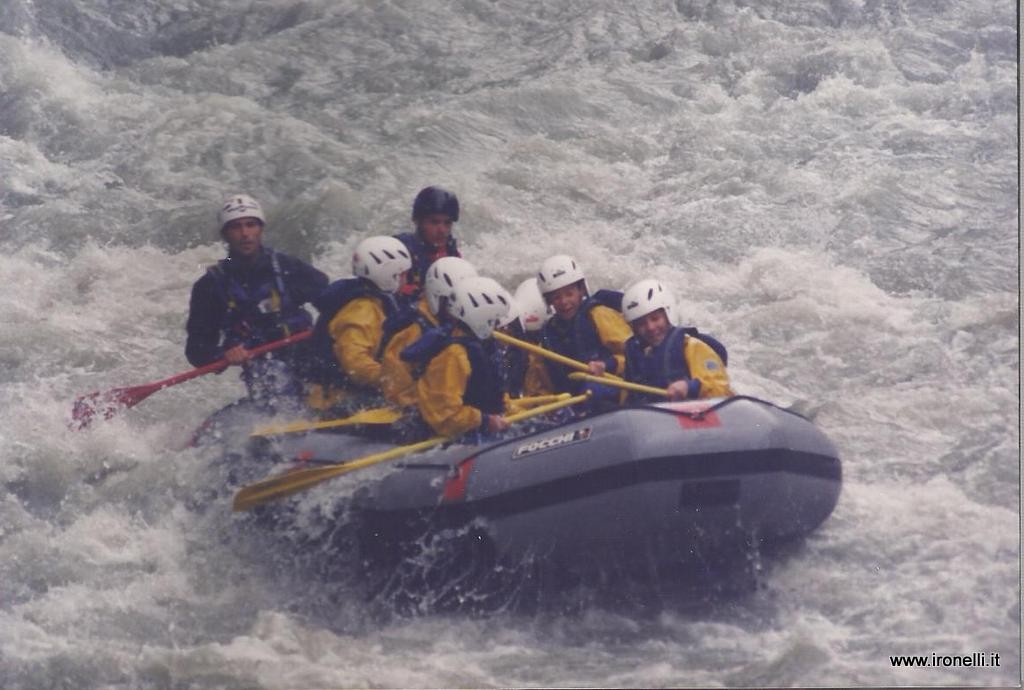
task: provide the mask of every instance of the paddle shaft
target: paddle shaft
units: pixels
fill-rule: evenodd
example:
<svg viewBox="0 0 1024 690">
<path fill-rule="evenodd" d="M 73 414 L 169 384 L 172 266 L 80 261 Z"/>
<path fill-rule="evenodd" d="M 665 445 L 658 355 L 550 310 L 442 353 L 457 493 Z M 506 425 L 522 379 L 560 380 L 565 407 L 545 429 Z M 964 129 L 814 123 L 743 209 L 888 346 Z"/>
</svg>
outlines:
<svg viewBox="0 0 1024 690">
<path fill-rule="evenodd" d="M 578 372 L 568 374 L 570 379 L 583 380 L 611 386 L 635 392 L 661 396 L 668 398 L 670 395 L 667 389 L 663 389 L 625 381 L 607 377 L 599 377 Z"/>
<path fill-rule="evenodd" d="M 89 425 L 97 412 L 102 411 L 104 418 L 109 419 L 120 409 L 134 406 L 154 393 L 169 387 L 207 374 L 222 371 L 231 365 L 224 357 L 214 362 L 152 383 L 137 386 L 117 388 L 104 392 L 95 392 L 81 396 L 75 401 L 72 412 L 72 429 L 82 429 Z M 309 338 L 312 334 L 311 329 L 294 334 L 282 339 L 257 346 L 247 351 L 253 356 L 258 356 L 287 346 Z"/>
<path fill-rule="evenodd" d="M 303 420 L 281 425 L 272 425 L 255 429 L 250 435 L 256 437 L 335 428 L 361 424 L 387 425 L 399 421 L 403 415 L 402 411 L 392 407 L 370 408 L 359 412 L 348 417 L 330 420 L 311 421 Z M 523 406 L 533 406 L 555 402 L 566 399 L 571 395 L 567 393 L 544 395 L 512 399 L 513 403 Z"/>
<path fill-rule="evenodd" d="M 242 488 L 236 494 L 231 508 L 235 511 L 244 511 L 278 498 L 282 498 L 318 484 L 331 478 L 359 469 L 400 457 L 450 441 L 453 437 L 437 436 L 418 443 L 402 446 L 358 459 L 338 464 L 302 469 L 271 477 Z M 541 406 L 506 417 L 508 421 L 513 423 L 584 401 L 590 394 L 583 394 L 570 398 Z"/>
<path fill-rule="evenodd" d="M 358 460 L 350 461 L 333 466 L 347 472 L 365 467 L 408 454 L 429 448 L 452 439 L 452 437 L 442 436 L 437 436 L 415 444 L 411 444 L 363 458 Z M 589 396 L 585 394 L 537 407 L 505 417 L 508 422 L 513 423 L 527 419 L 586 399 Z"/>
<path fill-rule="evenodd" d="M 222 371 L 231 365 L 225 357 L 216 361 L 198 368 L 169 377 L 161 381 L 142 386 L 142 388 L 152 388 L 152 392 L 156 392 L 164 388 L 178 384 L 206 374 Z M 312 329 L 296 333 L 279 340 L 257 346 L 247 350 L 251 357 L 256 357 L 267 353 L 307 339 L 312 336 Z"/>
<path fill-rule="evenodd" d="M 522 407 L 529 407 L 556 402 L 567 399 L 572 395 L 568 393 L 560 393 L 556 394 L 549 394 L 533 396 L 526 396 L 518 398 L 510 398 L 507 402 L 511 405 Z"/>
<path fill-rule="evenodd" d="M 391 424 L 401 419 L 403 415 L 402 411 L 394 408 L 383 407 L 369 409 L 358 412 L 348 417 L 330 420 L 314 421 L 300 421 L 282 425 L 261 427 L 251 432 L 250 436 L 268 436 L 281 434 L 334 428 L 362 424 Z"/>
<path fill-rule="evenodd" d="M 546 358 L 550 360 L 581 372 L 590 373 L 590 368 L 586 363 L 570 358 L 534 344 L 514 337 L 499 331 L 494 331 L 493 337 L 498 340 L 505 343 L 533 353 Z M 620 379 L 612 374 L 604 374 L 609 378 Z"/>
</svg>

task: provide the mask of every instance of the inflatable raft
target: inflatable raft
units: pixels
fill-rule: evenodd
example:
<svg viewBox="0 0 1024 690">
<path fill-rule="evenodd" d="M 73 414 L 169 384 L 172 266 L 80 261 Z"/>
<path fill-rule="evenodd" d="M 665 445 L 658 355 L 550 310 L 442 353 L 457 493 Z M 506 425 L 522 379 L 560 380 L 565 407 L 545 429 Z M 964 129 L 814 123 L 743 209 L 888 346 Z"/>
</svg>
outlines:
<svg viewBox="0 0 1024 690">
<path fill-rule="evenodd" d="M 641 571 L 675 572 L 690 565 L 706 569 L 807 535 L 830 515 L 841 491 L 841 465 L 835 446 L 808 419 L 757 398 L 735 397 L 618 409 L 484 446 L 455 445 L 394 461 L 388 474 L 369 480 L 352 495 L 348 510 L 358 527 L 356 534 L 362 563 L 393 585 L 406 590 L 473 573 L 476 579 L 528 569 L 532 578 L 575 576 L 577 580 L 594 573 Z M 381 443 L 339 434 L 314 433 L 287 442 L 287 453 L 312 458 L 353 457 L 385 447 Z"/>
</svg>

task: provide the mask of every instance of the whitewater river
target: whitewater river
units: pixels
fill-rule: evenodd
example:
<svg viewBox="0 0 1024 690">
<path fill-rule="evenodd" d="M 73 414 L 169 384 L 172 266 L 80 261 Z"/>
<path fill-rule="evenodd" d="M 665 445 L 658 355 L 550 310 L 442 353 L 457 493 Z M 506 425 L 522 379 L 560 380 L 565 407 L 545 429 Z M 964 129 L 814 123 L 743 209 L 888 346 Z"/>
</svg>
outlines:
<svg viewBox="0 0 1024 690">
<path fill-rule="evenodd" d="M 0 5 L 0 673 L 0 688 L 223 688 L 575 686 L 1016 685 L 1020 680 L 1019 372 L 1016 7 L 1006 0 L 636 0 L 435 0 L 1 0 Z M 842 454 L 845 482 L 836 512 L 794 554 L 763 569 L 755 592 L 710 603 L 635 610 L 592 605 L 570 611 L 402 617 L 372 616 L 349 583 L 312 572 L 286 543 L 262 539 L 231 511 L 208 451 L 178 450 L 196 424 L 243 392 L 235 374 L 205 377 L 163 392 L 84 433 L 66 429 L 72 399 L 87 391 L 145 383 L 188 369 L 182 346 L 190 285 L 223 253 L 213 218 L 222 194 L 247 190 L 270 210 L 266 241 L 342 278 L 360 237 L 405 229 L 414 192 L 432 182 L 457 191 L 464 209 L 456 230 L 467 259 L 511 287 L 553 253 L 573 253 L 596 286 L 619 288 L 639 276 L 655 276 L 675 286 L 686 319 L 726 341 L 736 390 L 776 401 L 808 400 Z M 893 668 L 891 655 L 965 655 L 980 652 L 999 666 Z M 336 485 L 342 493 L 360 481 L 354 472 Z"/>
</svg>

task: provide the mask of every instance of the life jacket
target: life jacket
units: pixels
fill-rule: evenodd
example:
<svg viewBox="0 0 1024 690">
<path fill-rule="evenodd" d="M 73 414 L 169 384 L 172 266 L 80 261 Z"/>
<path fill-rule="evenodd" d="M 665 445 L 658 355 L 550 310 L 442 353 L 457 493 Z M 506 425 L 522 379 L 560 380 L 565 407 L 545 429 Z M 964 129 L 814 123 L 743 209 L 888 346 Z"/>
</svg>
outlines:
<svg viewBox="0 0 1024 690">
<path fill-rule="evenodd" d="M 429 361 L 451 342 L 453 324 L 443 322 L 436 325 L 431 325 L 423 329 L 419 338 L 399 352 L 399 358 L 410 365 L 412 376 L 414 380 L 421 377 Z"/>
<path fill-rule="evenodd" d="M 271 278 L 255 285 L 246 286 L 238 282 L 229 269 L 231 258 L 224 259 L 207 269 L 227 307 L 224 330 L 231 341 L 236 341 L 249 347 L 285 337 L 312 326 L 312 318 L 291 296 L 284 281 L 278 254 L 270 248 L 263 248 L 271 265 Z"/>
<path fill-rule="evenodd" d="M 541 334 L 541 345 L 546 348 L 564 356 L 580 361 L 585 362 L 597 359 L 604 360 L 612 354 L 602 342 L 590 314 L 596 306 L 605 306 L 620 312 L 623 294 L 617 291 L 601 289 L 584 299 L 577 313 L 568 324 L 555 317 L 550 319 L 543 328 Z M 586 384 L 568 378 L 569 371 L 565 366 L 545 359 L 545 365 L 550 379 L 556 390 L 578 393 Z"/>
<path fill-rule="evenodd" d="M 404 243 L 409 251 L 412 259 L 412 263 L 406 284 L 400 293 L 412 302 L 422 292 L 426 271 L 433 262 L 440 258 L 447 256 L 461 257 L 455 238 L 450 233 L 443 247 L 437 248 L 427 244 L 420 236 L 418 232 L 405 232 L 394 236 Z"/>
<path fill-rule="evenodd" d="M 424 332 L 424 336 L 401 352 L 401 358 L 413 364 L 416 378 L 422 375 L 431 359 L 451 344 L 461 345 L 466 351 L 471 367 L 471 374 L 463 393 L 463 403 L 475 407 L 487 414 L 502 414 L 504 410 L 503 390 L 497 363 L 498 354 L 493 340 L 489 339 L 485 341 L 469 336 L 451 334 L 450 327 L 445 326 L 439 327 L 435 326 Z"/>
<path fill-rule="evenodd" d="M 387 317 L 383 325 L 382 338 L 374 358 L 380 360 L 392 338 L 397 334 L 413 324 L 419 324 L 422 333 L 426 333 L 429 329 L 437 327 L 414 305 L 405 305 L 399 307 L 395 313 Z"/>
<path fill-rule="evenodd" d="M 684 353 L 684 341 L 687 336 L 697 338 L 712 348 L 726 366 L 728 361 L 728 354 L 724 345 L 714 337 L 700 332 L 695 327 L 673 327 L 659 345 L 645 353 L 645 347 L 637 337 L 630 338 L 626 344 L 626 368 L 625 377 L 628 381 L 663 389 L 675 381 L 692 378 Z M 642 394 L 630 393 L 631 399 L 656 400 L 655 396 L 646 396 Z"/>
<path fill-rule="evenodd" d="M 330 323 L 342 308 L 357 298 L 372 297 L 379 300 L 384 310 L 386 320 L 397 312 L 397 303 L 392 295 L 382 291 L 369 281 L 363 278 L 350 278 L 337 281 L 330 286 L 312 302 L 320 313 L 311 338 L 314 363 L 309 377 L 316 382 L 338 387 L 352 385 L 343 371 L 334 353 L 334 343 L 329 331 Z"/>
</svg>

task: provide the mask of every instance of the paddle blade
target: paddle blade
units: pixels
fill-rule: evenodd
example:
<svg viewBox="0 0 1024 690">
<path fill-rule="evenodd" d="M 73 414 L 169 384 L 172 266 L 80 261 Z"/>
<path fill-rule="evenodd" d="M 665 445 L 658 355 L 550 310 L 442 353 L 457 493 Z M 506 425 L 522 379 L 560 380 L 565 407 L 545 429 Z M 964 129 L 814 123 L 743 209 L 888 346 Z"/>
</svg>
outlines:
<svg viewBox="0 0 1024 690">
<path fill-rule="evenodd" d="M 72 419 L 68 427 L 78 430 L 88 427 L 97 416 L 101 416 L 105 419 L 109 419 L 122 409 L 134 406 L 153 393 L 157 389 L 151 386 L 139 386 L 127 388 L 119 388 L 104 392 L 94 392 L 80 397 L 74 402 L 72 410 Z"/>
<path fill-rule="evenodd" d="M 448 437 L 434 437 L 421 442 L 403 446 L 348 462 L 328 466 L 298 469 L 251 484 L 239 490 L 234 497 L 232 509 L 237 512 L 247 510 L 268 502 L 291 495 L 337 476 L 359 469 L 432 447 L 448 441 Z"/>
<path fill-rule="evenodd" d="M 329 467 L 308 468 L 296 470 L 272 477 L 244 487 L 237 492 L 232 502 L 232 510 L 236 512 L 245 511 L 273 500 L 283 498 L 313 486 L 333 477 L 350 471 L 346 465 L 333 465 Z"/>
<path fill-rule="evenodd" d="M 230 366 L 226 359 L 222 358 L 203 366 L 181 373 L 159 381 L 134 387 L 120 388 L 101 393 L 97 392 L 82 396 L 75 401 L 72 410 L 72 419 L 68 426 L 73 429 L 82 429 L 88 426 L 99 413 L 107 420 L 121 409 L 134 406 L 155 392 L 204 375 L 221 371 Z M 249 350 L 251 356 L 258 356 L 309 338 L 312 334 L 311 330 L 300 332 L 279 340 L 264 344 Z"/>
</svg>

